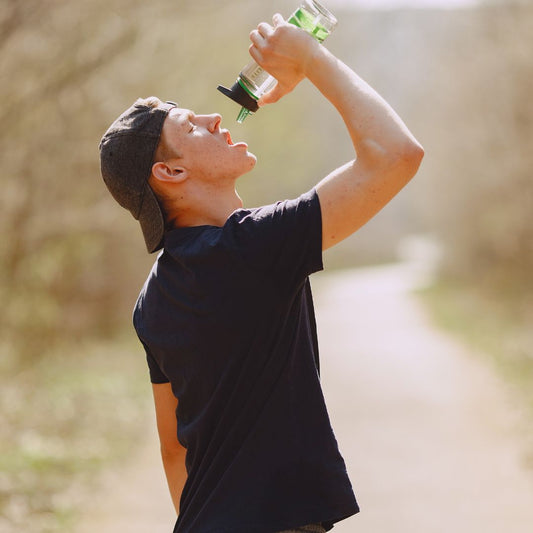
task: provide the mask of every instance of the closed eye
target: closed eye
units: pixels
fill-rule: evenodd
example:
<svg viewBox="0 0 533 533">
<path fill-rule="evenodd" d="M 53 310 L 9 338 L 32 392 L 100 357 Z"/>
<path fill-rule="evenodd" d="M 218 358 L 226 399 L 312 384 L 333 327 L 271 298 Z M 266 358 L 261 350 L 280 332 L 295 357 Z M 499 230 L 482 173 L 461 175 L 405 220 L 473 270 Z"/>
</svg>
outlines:
<svg viewBox="0 0 533 533">
<path fill-rule="evenodd" d="M 192 120 L 194 117 L 195 116 L 193 112 L 189 112 L 188 117 L 187 117 L 191 125 L 191 127 L 189 131 L 189 133 L 191 133 L 196 129 L 196 125 L 192 122 Z"/>
</svg>

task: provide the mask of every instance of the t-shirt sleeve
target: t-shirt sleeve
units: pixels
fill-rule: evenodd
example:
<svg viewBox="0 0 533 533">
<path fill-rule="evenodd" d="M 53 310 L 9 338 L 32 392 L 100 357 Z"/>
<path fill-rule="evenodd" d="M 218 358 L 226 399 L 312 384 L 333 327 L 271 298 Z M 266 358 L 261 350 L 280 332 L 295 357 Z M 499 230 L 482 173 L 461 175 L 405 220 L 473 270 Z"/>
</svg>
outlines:
<svg viewBox="0 0 533 533">
<path fill-rule="evenodd" d="M 163 372 L 158 364 L 156 360 L 150 352 L 146 345 L 141 341 L 145 349 L 147 362 L 148 364 L 150 379 L 151 383 L 156 384 L 168 383 L 170 381 L 167 377 Z"/>
<path fill-rule="evenodd" d="M 312 273 L 322 269 L 322 224 L 319 199 L 316 191 L 313 189 L 298 198 L 251 210 L 241 210 L 231 217 L 230 232 L 236 248 L 241 254 L 241 259 L 254 268 L 282 279 L 297 283 Z"/>
</svg>

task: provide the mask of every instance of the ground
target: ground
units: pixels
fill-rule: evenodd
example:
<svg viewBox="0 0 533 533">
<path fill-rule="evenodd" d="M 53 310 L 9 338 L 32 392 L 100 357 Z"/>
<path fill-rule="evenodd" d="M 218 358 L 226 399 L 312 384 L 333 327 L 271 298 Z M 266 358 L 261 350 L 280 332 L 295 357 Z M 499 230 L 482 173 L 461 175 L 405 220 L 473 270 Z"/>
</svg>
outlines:
<svg viewBox="0 0 533 533">
<path fill-rule="evenodd" d="M 316 275 L 313 281 L 321 350 L 322 383 L 333 426 L 362 510 L 359 514 L 337 525 L 335 533 L 530 533 L 533 521 L 533 472 L 526 467 L 525 415 L 512 391 L 494 372 L 486 361 L 434 327 L 412 291 L 426 280 L 415 264 L 405 264 Z M 108 472 L 100 492 L 89 505 L 79 533 L 114 533 L 118 531 L 133 533 L 170 533 L 175 519 L 160 463 L 153 420 L 147 420 L 147 437 L 136 456 L 120 470 Z"/>
</svg>

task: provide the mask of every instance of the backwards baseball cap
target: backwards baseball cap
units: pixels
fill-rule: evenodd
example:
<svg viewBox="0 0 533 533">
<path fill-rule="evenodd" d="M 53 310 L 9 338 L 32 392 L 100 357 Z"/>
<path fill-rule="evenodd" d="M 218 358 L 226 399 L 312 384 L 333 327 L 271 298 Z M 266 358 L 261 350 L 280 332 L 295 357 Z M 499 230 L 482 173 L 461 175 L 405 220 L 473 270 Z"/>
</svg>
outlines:
<svg viewBox="0 0 533 533">
<path fill-rule="evenodd" d="M 103 136 L 99 146 L 102 176 L 107 187 L 117 202 L 123 207 L 129 210 L 133 216 L 140 223 L 148 252 L 152 253 L 162 248 L 165 225 L 163 213 L 156 197 L 148 183 L 155 153 L 161 134 L 163 124 L 170 110 L 178 105 L 173 102 L 161 102 L 154 98 L 138 100 L 115 120 Z"/>
</svg>

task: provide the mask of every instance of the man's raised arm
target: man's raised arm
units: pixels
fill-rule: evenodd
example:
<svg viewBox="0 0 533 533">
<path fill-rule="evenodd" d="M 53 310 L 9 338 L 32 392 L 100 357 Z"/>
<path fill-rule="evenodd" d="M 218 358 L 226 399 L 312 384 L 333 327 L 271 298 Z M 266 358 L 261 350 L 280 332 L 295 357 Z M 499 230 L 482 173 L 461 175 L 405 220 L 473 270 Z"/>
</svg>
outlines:
<svg viewBox="0 0 533 533">
<path fill-rule="evenodd" d="M 344 120 L 355 150 L 357 158 L 334 171 L 316 186 L 321 206 L 323 230 L 323 249 L 327 249 L 352 234 L 387 204 L 416 173 L 423 157 L 423 149 L 391 107 L 367 84 L 342 62 L 303 31 L 284 22 L 280 15 L 274 15 L 274 26 L 262 23 L 251 34 L 252 45 L 249 50 L 253 58 L 278 80 L 278 85 L 260 100 L 260 105 L 273 103 L 293 89 L 306 76 L 336 108 Z"/>
</svg>

